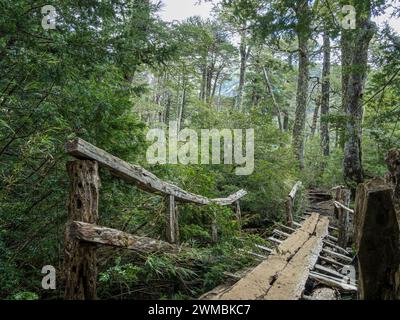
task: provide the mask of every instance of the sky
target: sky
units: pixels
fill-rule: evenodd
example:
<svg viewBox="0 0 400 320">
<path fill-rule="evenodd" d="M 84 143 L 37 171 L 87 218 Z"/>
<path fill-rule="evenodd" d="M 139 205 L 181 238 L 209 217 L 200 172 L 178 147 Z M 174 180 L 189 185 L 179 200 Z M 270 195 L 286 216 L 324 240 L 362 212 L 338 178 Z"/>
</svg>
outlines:
<svg viewBox="0 0 400 320">
<path fill-rule="evenodd" d="M 200 5 L 196 5 L 197 0 L 161 0 L 164 5 L 160 13 L 161 18 L 166 21 L 170 22 L 176 20 L 181 21 L 189 17 L 197 15 L 203 18 L 207 18 L 210 17 L 210 13 L 212 8 L 212 3 L 203 3 Z"/>
<path fill-rule="evenodd" d="M 208 2 L 200 5 L 196 5 L 197 0 L 162 0 L 163 7 L 160 13 L 160 17 L 165 21 L 169 21 L 170 22 L 176 20 L 181 21 L 189 17 L 196 15 L 201 17 L 206 18 L 210 17 L 210 14 L 213 4 Z M 388 20 L 391 27 L 395 29 L 400 35 L 400 19 L 389 19 L 389 13 L 386 14 L 373 19 L 380 25 L 381 25 Z M 216 0 L 213 1 L 216 2 Z"/>
</svg>

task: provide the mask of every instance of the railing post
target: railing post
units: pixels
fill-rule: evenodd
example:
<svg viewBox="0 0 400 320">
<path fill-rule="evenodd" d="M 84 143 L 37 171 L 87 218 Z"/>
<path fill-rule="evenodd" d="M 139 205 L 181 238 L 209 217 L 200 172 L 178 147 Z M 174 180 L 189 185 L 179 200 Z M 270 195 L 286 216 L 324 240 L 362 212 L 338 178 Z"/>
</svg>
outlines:
<svg viewBox="0 0 400 320">
<path fill-rule="evenodd" d="M 168 195 L 166 198 L 166 238 L 169 243 L 179 243 L 179 223 L 177 207 L 176 205 L 175 198 L 173 195 Z"/>
<path fill-rule="evenodd" d="M 211 234 L 213 244 L 218 242 L 218 233 L 217 222 L 216 213 L 214 213 L 212 222 L 211 227 Z"/>
<path fill-rule="evenodd" d="M 400 298 L 400 277 L 399 273 L 400 259 L 399 238 L 400 234 L 395 210 L 392 198 L 392 189 L 380 178 L 375 178 L 374 180 L 358 185 L 356 196 L 355 221 L 355 233 L 354 238 L 357 251 L 359 273 L 359 298 L 363 300 L 395 300 Z"/>
<path fill-rule="evenodd" d="M 82 300 L 86 299 L 90 300 L 97 299 L 96 287 L 97 281 L 97 267 L 96 250 L 93 245 L 83 244 L 72 236 L 69 231 L 69 226 L 72 221 L 80 221 L 93 224 L 97 224 L 98 214 L 98 208 L 100 181 L 98 171 L 98 164 L 96 161 L 82 160 L 67 162 L 67 171 L 70 179 L 70 183 L 68 207 L 68 220 L 65 233 L 64 254 L 65 282 L 65 299 L 72 300 Z"/>
<path fill-rule="evenodd" d="M 235 213 L 238 224 L 240 229 L 242 228 L 242 222 L 241 211 L 240 204 L 239 200 L 235 202 Z"/>
<path fill-rule="evenodd" d="M 338 210 L 339 231 L 338 238 L 338 245 L 343 248 L 346 248 L 349 242 L 350 234 L 350 213 L 346 210 L 344 208 L 340 207 Z M 347 189 L 342 188 L 341 190 L 340 188 L 339 198 L 337 201 L 344 205 L 345 207 L 349 207 L 350 203 L 351 191 Z"/>
<path fill-rule="evenodd" d="M 286 202 L 286 222 L 287 226 L 291 227 L 292 229 L 293 225 L 293 199 L 289 196 L 288 195 Z"/>
</svg>

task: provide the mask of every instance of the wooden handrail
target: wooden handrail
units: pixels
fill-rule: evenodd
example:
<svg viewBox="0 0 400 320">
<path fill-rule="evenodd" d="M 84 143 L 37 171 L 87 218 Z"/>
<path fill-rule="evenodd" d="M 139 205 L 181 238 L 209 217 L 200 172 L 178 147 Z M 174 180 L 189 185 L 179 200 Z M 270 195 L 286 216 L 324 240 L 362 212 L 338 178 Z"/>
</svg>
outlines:
<svg viewBox="0 0 400 320">
<path fill-rule="evenodd" d="M 293 201 L 295 198 L 299 188 L 302 186 L 302 182 L 300 181 L 298 181 L 293 187 L 289 194 L 289 196 Z"/>
<path fill-rule="evenodd" d="M 297 193 L 299 189 L 302 185 L 302 181 L 298 181 L 293 187 L 289 194 L 288 195 L 286 202 L 286 222 L 289 227 L 293 227 L 293 217 L 294 203 Z"/>
<path fill-rule="evenodd" d="M 133 235 L 119 230 L 95 225 L 78 221 L 71 221 L 67 228 L 69 236 L 78 240 L 95 244 L 124 248 L 127 249 L 145 253 L 164 252 L 177 252 L 181 249 L 174 245 L 163 241 L 145 237 Z"/>
<path fill-rule="evenodd" d="M 354 214 L 354 210 L 347 207 L 340 202 L 338 201 L 333 201 L 334 204 L 336 208 L 340 208 L 339 207 L 353 214 Z"/>
<path fill-rule="evenodd" d="M 225 198 L 220 198 L 212 199 L 186 191 L 177 186 L 162 180 L 150 172 L 140 166 L 130 164 L 89 143 L 82 139 L 77 138 L 66 143 L 66 152 L 71 155 L 79 159 L 85 159 L 97 161 L 101 167 L 107 168 L 114 175 L 130 183 L 134 183 L 140 188 L 146 191 L 163 195 L 170 195 L 174 196 L 176 200 L 183 202 L 189 202 L 201 205 L 205 205 L 214 203 L 223 206 L 231 205 L 247 194 L 246 190 L 241 190 Z"/>
</svg>

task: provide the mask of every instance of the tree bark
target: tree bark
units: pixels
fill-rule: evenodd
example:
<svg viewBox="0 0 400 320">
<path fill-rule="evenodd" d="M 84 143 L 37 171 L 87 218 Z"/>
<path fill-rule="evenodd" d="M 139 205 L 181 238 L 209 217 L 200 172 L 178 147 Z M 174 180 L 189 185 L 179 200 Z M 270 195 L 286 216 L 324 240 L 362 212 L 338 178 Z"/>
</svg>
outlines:
<svg viewBox="0 0 400 320">
<path fill-rule="evenodd" d="M 250 47 L 247 46 L 246 31 L 244 30 L 239 33 L 241 33 L 240 54 L 240 70 L 239 81 L 238 92 L 235 105 L 237 110 L 241 110 L 242 108 L 243 93 L 244 89 L 245 81 L 247 66 L 247 61 L 250 54 Z"/>
<path fill-rule="evenodd" d="M 298 39 L 299 49 L 298 83 L 297 87 L 296 106 L 295 118 L 293 132 L 293 138 L 292 142 L 295 155 L 299 163 L 301 169 L 304 169 L 304 152 L 305 128 L 309 80 L 309 61 L 308 40 L 311 34 L 310 27 L 310 8 L 307 0 L 302 0 L 297 2 L 296 13 L 298 20 L 298 24 L 296 30 Z"/>
<path fill-rule="evenodd" d="M 279 129 L 280 129 L 282 132 L 283 128 L 281 117 L 281 110 L 279 105 L 276 99 L 275 95 L 273 91 L 272 85 L 269 78 L 268 72 L 266 67 L 264 65 L 263 70 L 264 78 L 265 80 L 267 89 L 269 94 L 271 95 L 275 109 L 277 116 Z"/>
<path fill-rule="evenodd" d="M 328 118 L 329 114 L 330 104 L 330 71 L 331 67 L 330 63 L 331 53 L 330 39 L 329 34 L 325 31 L 323 38 L 323 51 L 324 55 L 323 62 L 322 78 L 321 115 L 320 130 L 321 128 L 321 142 L 322 152 L 324 156 L 330 156 L 330 146 L 329 123 Z"/>
<path fill-rule="evenodd" d="M 354 44 L 351 55 L 351 70 L 346 88 L 344 100 L 345 104 L 344 108 L 346 113 L 346 131 L 343 168 L 345 181 L 354 189 L 356 183 L 360 183 L 364 181 L 364 176 L 362 164 L 362 129 L 363 107 L 363 92 L 367 74 L 368 62 L 368 51 L 370 42 L 376 31 L 376 25 L 371 20 L 371 12 L 359 12 L 360 16 L 358 20 L 358 28 L 355 36 L 353 40 Z M 346 36 L 345 41 L 349 41 L 350 38 Z"/>
<path fill-rule="evenodd" d="M 311 129 L 311 137 L 314 137 L 317 127 L 319 113 L 320 107 L 320 99 L 317 99 L 316 104 L 313 115 L 313 119 Z"/>
<path fill-rule="evenodd" d="M 71 236 L 67 229 L 65 233 L 64 265 L 66 282 L 65 285 L 65 299 L 70 300 L 93 300 L 97 298 L 96 290 L 97 276 L 96 250 L 94 246 L 80 243 L 78 239 Z M 70 187 L 68 209 L 68 224 L 73 221 L 78 221 L 95 224 L 98 218 L 98 208 L 100 181 L 98 173 L 98 164 L 96 161 L 82 160 L 72 161 L 67 163 L 67 169 L 70 180 Z"/>
</svg>

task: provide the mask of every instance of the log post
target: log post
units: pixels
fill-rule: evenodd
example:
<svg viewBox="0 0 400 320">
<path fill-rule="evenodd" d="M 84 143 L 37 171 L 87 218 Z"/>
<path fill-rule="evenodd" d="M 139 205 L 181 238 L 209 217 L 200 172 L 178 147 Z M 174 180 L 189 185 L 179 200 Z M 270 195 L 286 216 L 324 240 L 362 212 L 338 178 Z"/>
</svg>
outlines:
<svg viewBox="0 0 400 320">
<path fill-rule="evenodd" d="M 338 209 L 337 207 L 338 213 L 339 228 L 338 241 L 338 245 L 343 248 L 346 248 L 349 242 L 349 230 L 351 229 L 350 224 L 350 215 L 348 211 L 341 207 L 339 207 Z M 351 191 L 347 189 L 341 189 L 339 193 L 339 196 L 337 201 L 344 205 L 345 207 L 349 207 L 350 203 Z"/>
<path fill-rule="evenodd" d="M 166 238 L 169 243 L 178 243 L 179 241 L 179 227 L 177 211 L 175 199 L 174 195 L 170 195 L 166 197 Z"/>
<path fill-rule="evenodd" d="M 70 300 L 93 300 L 97 298 L 96 290 L 97 274 L 96 250 L 93 245 L 83 244 L 70 233 L 70 224 L 74 221 L 81 221 L 87 223 L 96 224 L 98 217 L 98 208 L 100 181 L 98 173 L 98 165 L 97 161 L 80 160 L 67 162 L 67 170 L 70 180 L 70 184 L 68 208 L 68 220 L 65 235 L 64 263 L 66 284 L 65 282 L 65 299 Z"/>
<path fill-rule="evenodd" d="M 388 153 L 385 159 L 388 167 L 389 172 L 387 176 L 388 183 L 391 185 L 394 191 L 393 194 L 393 200 L 395 208 L 397 215 L 397 219 L 400 227 L 400 149 L 391 149 Z"/>
<path fill-rule="evenodd" d="M 384 180 L 379 177 L 368 182 L 358 185 L 356 196 L 355 221 L 355 234 L 354 238 L 358 255 L 359 283 L 359 298 L 365 300 L 387 300 L 398 299 L 400 296 L 400 289 L 399 264 L 400 260 L 399 241 L 399 229 L 392 199 L 392 190 L 390 186 L 386 184 Z"/>
<path fill-rule="evenodd" d="M 343 187 L 339 186 L 333 189 L 334 194 L 333 197 L 335 201 L 339 201 L 340 203 L 340 193 L 342 188 Z M 336 205 L 334 208 L 334 213 L 335 217 L 339 220 L 339 208 L 336 208 Z"/>
<path fill-rule="evenodd" d="M 286 222 L 287 226 L 292 228 L 293 226 L 293 199 L 289 196 L 288 195 L 286 202 Z"/>
<path fill-rule="evenodd" d="M 217 243 L 218 241 L 218 236 L 217 219 L 216 214 L 214 211 L 211 226 L 211 238 L 213 243 Z"/>
<path fill-rule="evenodd" d="M 242 223 L 241 210 L 239 201 L 236 201 L 235 204 L 235 211 L 236 219 L 238 223 L 240 230 L 242 226 Z"/>
</svg>

